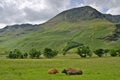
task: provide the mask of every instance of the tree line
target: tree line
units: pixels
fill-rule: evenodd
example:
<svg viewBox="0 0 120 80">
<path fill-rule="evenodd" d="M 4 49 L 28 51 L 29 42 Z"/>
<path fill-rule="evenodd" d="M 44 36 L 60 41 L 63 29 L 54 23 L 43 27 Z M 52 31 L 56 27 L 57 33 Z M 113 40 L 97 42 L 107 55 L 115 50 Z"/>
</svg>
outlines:
<svg viewBox="0 0 120 80">
<path fill-rule="evenodd" d="M 35 59 L 39 59 L 40 58 L 42 53 L 41 52 L 41 51 L 34 48 L 33 48 L 27 53 L 28 52 L 22 53 L 19 49 L 15 49 L 10 51 L 5 52 L 8 54 L 7 57 L 7 58 L 14 59 L 23 59 L 28 58 Z M 47 58 L 51 58 L 57 56 L 58 52 L 58 51 L 50 49 L 51 48 L 45 48 L 43 52 L 43 56 Z"/>
<path fill-rule="evenodd" d="M 42 55 L 47 58 L 52 58 L 58 55 L 58 51 L 54 50 L 50 48 L 45 48 L 43 52 L 41 54 L 41 51 L 34 48 L 33 48 L 27 53 L 28 52 L 22 53 L 19 49 L 15 49 L 11 51 L 8 51 L 7 54 L 8 54 L 7 57 L 11 59 L 23 59 L 28 58 L 35 59 L 39 59 L 41 56 Z M 120 56 L 120 48 L 119 50 L 109 49 L 98 49 L 93 51 L 91 50 L 90 49 L 88 46 L 83 46 L 85 45 L 77 47 L 77 52 L 76 50 L 77 55 L 78 55 L 83 58 L 90 57 L 92 57 L 93 54 L 97 55 L 99 57 L 103 57 L 101 56 L 106 55 L 107 57 L 108 54 L 113 57 L 118 56 Z M 65 55 L 65 53 L 62 54 Z"/>
<path fill-rule="evenodd" d="M 117 50 L 113 49 L 97 49 L 93 51 L 87 46 L 84 45 L 84 44 L 73 41 L 68 41 L 66 46 L 64 47 L 63 51 L 63 55 L 67 55 L 66 54 L 70 49 L 77 48 L 76 54 L 77 53 L 80 57 L 84 57 L 84 58 L 88 56 L 90 57 L 94 54 L 98 56 L 99 57 L 103 57 L 101 56 L 106 55 L 106 57 L 108 53 L 112 56 L 120 56 L 120 49 Z"/>
<path fill-rule="evenodd" d="M 77 54 L 81 57 L 87 57 L 88 55 L 90 58 L 93 54 L 93 53 L 99 57 L 103 57 L 101 56 L 106 55 L 107 57 L 108 54 L 113 57 L 120 56 L 120 49 L 117 50 L 113 49 L 97 49 L 93 51 L 92 52 L 88 46 L 81 46 L 77 48 Z"/>
</svg>

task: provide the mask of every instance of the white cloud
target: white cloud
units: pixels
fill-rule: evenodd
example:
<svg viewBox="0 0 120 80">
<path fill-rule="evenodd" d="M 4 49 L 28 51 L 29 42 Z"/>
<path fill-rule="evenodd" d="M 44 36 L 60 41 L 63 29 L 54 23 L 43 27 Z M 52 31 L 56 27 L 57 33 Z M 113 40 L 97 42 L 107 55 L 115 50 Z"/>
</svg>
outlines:
<svg viewBox="0 0 120 80">
<path fill-rule="evenodd" d="M 109 14 L 120 15 L 120 8 L 119 7 L 117 8 L 112 8 L 110 9 L 105 13 Z"/>
<path fill-rule="evenodd" d="M 105 13 L 109 13 L 114 15 L 119 14 L 120 14 L 120 8 L 119 3 L 120 5 L 120 0 L 82 0 L 85 2 L 83 3 L 82 4 L 83 5 L 85 5 L 83 6 L 87 5 L 91 6 L 101 12 Z M 81 2 L 80 4 L 81 5 Z M 115 9 L 115 10 L 114 11 L 114 9 Z M 115 12 L 112 12 L 113 11 Z"/>
<path fill-rule="evenodd" d="M 120 10 L 119 3 L 120 5 L 120 0 L 73 0 L 75 1 L 69 0 L 0 0 L 0 28 L 2 24 L 3 25 L 17 24 L 22 23 L 39 23 L 44 22 L 51 18 L 57 14 L 63 11 L 64 10 L 75 7 L 79 7 L 88 5 L 94 7 L 92 8 L 96 8 L 99 11 L 105 13 L 114 14 L 112 15 L 120 14 Z"/>
<path fill-rule="evenodd" d="M 66 6 L 70 4 L 70 0 L 0 0 L 0 12 L 1 10 L 0 17 L 0 25 L 4 25 L 2 24 L 6 25 L 23 23 L 37 23 L 44 22 L 49 19 L 51 18 L 60 12 L 66 9 L 68 7 Z"/>
<path fill-rule="evenodd" d="M 5 27 L 6 25 L 7 24 L 2 24 L 1 22 L 0 27 L 0 29 Z"/>
</svg>

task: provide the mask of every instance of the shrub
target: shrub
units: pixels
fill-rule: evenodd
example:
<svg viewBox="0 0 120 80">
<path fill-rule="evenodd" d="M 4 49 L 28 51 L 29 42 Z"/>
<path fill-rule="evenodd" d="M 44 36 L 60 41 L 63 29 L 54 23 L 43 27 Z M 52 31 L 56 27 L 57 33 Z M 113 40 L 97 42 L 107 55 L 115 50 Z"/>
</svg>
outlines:
<svg viewBox="0 0 120 80">
<path fill-rule="evenodd" d="M 86 54 L 90 57 L 92 57 L 92 52 L 90 50 L 90 52 Z"/>
<path fill-rule="evenodd" d="M 117 56 L 117 51 L 113 49 L 110 50 L 110 55 L 113 57 Z"/>
<path fill-rule="evenodd" d="M 102 49 L 98 49 L 93 52 L 99 57 L 102 57 L 104 53 L 104 50 Z"/>
<path fill-rule="evenodd" d="M 37 59 L 40 57 L 41 53 L 40 51 L 37 51 L 36 56 Z"/>
<path fill-rule="evenodd" d="M 16 58 L 23 58 L 23 56 L 20 50 L 19 49 L 15 49 L 13 52 L 15 55 L 16 53 Z"/>
<path fill-rule="evenodd" d="M 8 51 L 7 54 L 8 52 L 8 56 L 6 57 L 13 59 L 20 59 L 27 58 L 28 57 L 28 53 L 23 53 L 22 55 L 22 53 L 19 49 L 15 49 L 12 51 Z M 39 58 L 41 54 L 41 52 L 36 50 L 36 48 L 35 50 L 34 48 L 30 50 L 29 55 L 31 58 Z"/>
<path fill-rule="evenodd" d="M 58 51 L 53 50 L 49 48 L 45 48 L 44 51 L 43 55 L 47 58 L 53 58 L 53 57 L 57 56 L 58 52 Z"/>
<path fill-rule="evenodd" d="M 27 58 L 28 54 L 29 53 L 24 53 L 23 56 L 23 58 Z"/>
<path fill-rule="evenodd" d="M 106 57 L 107 55 L 107 54 L 109 51 L 109 49 L 104 49 L 104 53 Z"/>
<path fill-rule="evenodd" d="M 15 53 L 14 55 L 12 51 L 8 51 L 7 54 L 8 52 L 8 57 L 7 55 L 8 58 L 15 59 L 16 57 Z"/>
<path fill-rule="evenodd" d="M 35 48 L 32 48 L 29 52 L 30 57 L 33 58 L 39 58 L 41 54 L 41 52 L 36 50 Z"/>
<path fill-rule="evenodd" d="M 17 59 L 20 58 L 18 59 L 23 58 L 23 56 L 20 50 L 19 49 L 15 49 L 12 51 L 8 51 L 8 58 L 15 59 Z"/>
<path fill-rule="evenodd" d="M 79 47 L 77 50 L 77 54 L 82 57 L 86 57 L 88 55 L 90 58 L 92 56 L 92 52 L 91 54 L 90 51 L 89 47 L 83 46 Z"/>
<path fill-rule="evenodd" d="M 120 58 L 120 49 L 118 51 L 117 49 L 117 54 Z"/>
</svg>

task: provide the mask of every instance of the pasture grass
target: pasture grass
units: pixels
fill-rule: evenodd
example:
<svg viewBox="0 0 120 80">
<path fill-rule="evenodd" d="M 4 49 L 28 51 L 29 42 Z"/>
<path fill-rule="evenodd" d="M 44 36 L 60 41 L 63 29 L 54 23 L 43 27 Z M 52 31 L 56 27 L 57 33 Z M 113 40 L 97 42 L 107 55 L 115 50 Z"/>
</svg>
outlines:
<svg viewBox="0 0 120 80">
<path fill-rule="evenodd" d="M 96 57 L 88 58 L 81 58 L 78 56 L 72 54 L 70 55 L 62 56 L 58 56 L 52 59 L 0 59 L 0 80 L 120 80 L 120 57 L 104 57 L 100 58 Z M 61 73 L 61 71 L 65 68 L 71 68 L 69 67 L 75 68 L 79 68 L 83 70 L 83 75 L 75 75 L 69 76 Z M 46 72 L 51 68 L 55 68 L 59 70 L 59 73 L 54 75 L 51 75 Z"/>
</svg>

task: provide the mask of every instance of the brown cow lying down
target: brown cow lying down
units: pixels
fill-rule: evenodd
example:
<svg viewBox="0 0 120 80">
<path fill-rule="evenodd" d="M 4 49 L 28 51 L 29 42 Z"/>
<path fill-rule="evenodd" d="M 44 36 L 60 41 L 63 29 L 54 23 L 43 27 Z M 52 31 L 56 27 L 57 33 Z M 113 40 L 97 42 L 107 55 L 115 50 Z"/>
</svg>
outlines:
<svg viewBox="0 0 120 80">
<path fill-rule="evenodd" d="M 58 70 L 53 68 L 48 70 L 48 74 L 54 74 L 58 73 Z"/>
<path fill-rule="evenodd" d="M 82 75 L 83 74 L 82 70 L 71 68 L 67 68 L 69 69 L 65 69 L 61 72 L 66 74 L 69 75 Z"/>
</svg>

